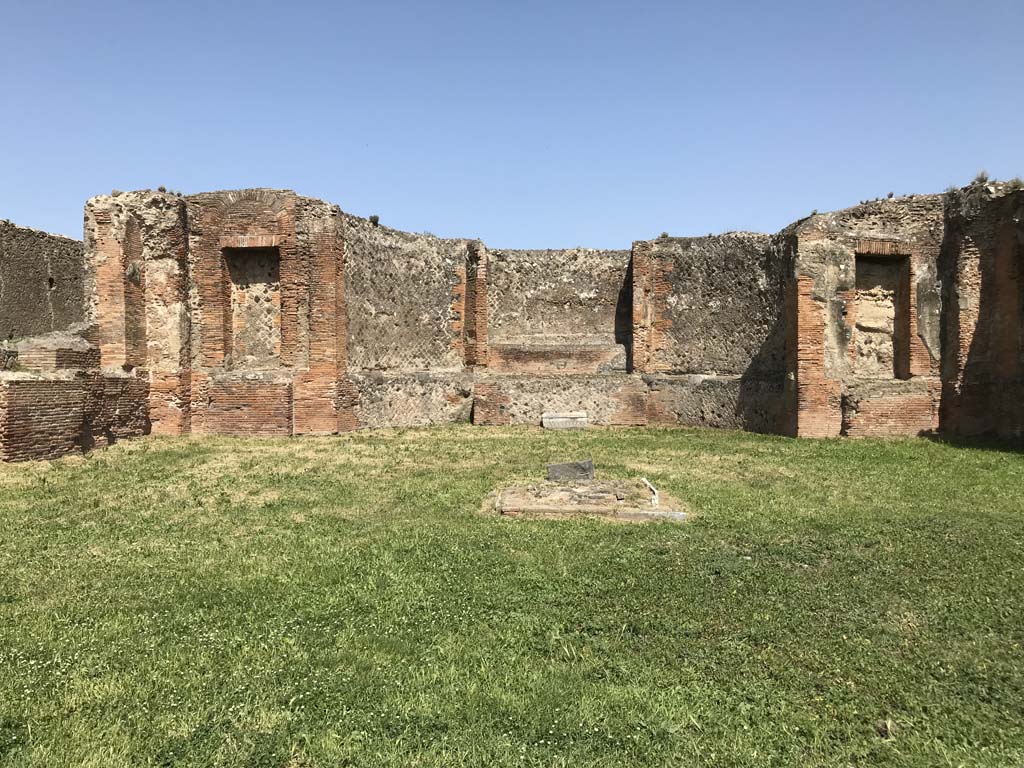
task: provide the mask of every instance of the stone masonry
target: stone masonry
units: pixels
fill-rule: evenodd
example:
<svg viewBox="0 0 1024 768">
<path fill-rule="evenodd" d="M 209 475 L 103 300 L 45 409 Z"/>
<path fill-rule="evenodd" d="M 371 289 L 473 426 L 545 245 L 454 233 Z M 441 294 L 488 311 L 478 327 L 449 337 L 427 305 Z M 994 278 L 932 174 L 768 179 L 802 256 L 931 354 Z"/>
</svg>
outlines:
<svg viewBox="0 0 1024 768">
<path fill-rule="evenodd" d="M 466 421 L 481 425 L 539 424 L 543 412 L 585 412 L 590 425 L 703 425 L 805 436 L 1024 433 L 1024 194 L 1019 185 L 980 181 L 955 192 L 879 200 L 801 220 L 775 235 L 743 233 L 636 241 L 630 250 L 492 250 L 479 241 L 400 232 L 345 213 L 336 206 L 282 190 L 254 189 L 183 196 L 149 190 L 95 197 L 86 204 L 84 245 L 3 223 L 0 227 L 0 315 L 7 336 L 0 362 L 0 460 L 49 458 L 143 434 L 291 435 Z"/>
<path fill-rule="evenodd" d="M 11 340 L 63 330 L 84 320 L 84 290 L 83 281 L 85 265 L 83 244 L 79 241 L 13 225 L 0 219 L 0 340 Z"/>
</svg>

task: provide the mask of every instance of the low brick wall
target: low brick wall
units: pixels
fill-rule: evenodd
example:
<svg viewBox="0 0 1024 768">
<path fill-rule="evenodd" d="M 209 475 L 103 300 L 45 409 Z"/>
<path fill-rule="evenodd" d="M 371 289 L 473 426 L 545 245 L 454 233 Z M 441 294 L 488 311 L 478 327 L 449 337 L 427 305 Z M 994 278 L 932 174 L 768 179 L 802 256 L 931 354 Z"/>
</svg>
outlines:
<svg viewBox="0 0 1024 768">
<path fill-rule="evenodd" d="M 208 401 L 203 414 L 201 431 L 210 434 L 234 436 L 288 436 L 292 434 L 292 383 L 240 378 L 224 380 L 211 380 L 206 387 Z"/>
<path fill-rule="evenodd" d="M 870 382 L 849 386 L 842 399 L 842 432 L 843 436 L 882 437 L 915 436 L 936 430 L 939 425 L 939 399 L 941 384 L 937 377 L 917 377 L 909 380 L 895 380 L 887 382 Z"/>
<path fill-rule="evenodd" d="M 8 461 L 55 458 L 97 446 L 107 445 L 119 439 L 140 436 L 148 432 L 146 401 L 148 393 L 147 382 L 135 377 L 93 374 L 72 377 L 46 378 L 0 377 L 0 459 Z"/>
</svg>

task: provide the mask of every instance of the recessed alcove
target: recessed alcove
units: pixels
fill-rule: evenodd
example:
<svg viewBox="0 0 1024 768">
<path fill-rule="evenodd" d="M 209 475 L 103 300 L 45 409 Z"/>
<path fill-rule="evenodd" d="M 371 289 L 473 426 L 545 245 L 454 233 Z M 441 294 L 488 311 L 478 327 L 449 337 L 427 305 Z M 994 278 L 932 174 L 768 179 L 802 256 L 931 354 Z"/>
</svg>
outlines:
<svg viewBox="0 0 1024 768">
<path fill-rule="evenodd" d="M 855 318 L 851 341 L 853 352 L 853 372 L 858 378 L 879 379 L 905 379 L 910 377 L 909 343 L 910 339 L 909 260 L 906 256 L 895 257 L 858 254 L 856 258 L 856 278 L 854 304 Z"/>
<path fill-rule="evenodd" d="M 230 285 L 230 333 L 226 351 L 229 368 L 255 370 L 280 367 L 281 337 L 281 301 L 280 256 L 277 247 L 265 248 L 225 248 L 224 254 Z"/>
</svg>

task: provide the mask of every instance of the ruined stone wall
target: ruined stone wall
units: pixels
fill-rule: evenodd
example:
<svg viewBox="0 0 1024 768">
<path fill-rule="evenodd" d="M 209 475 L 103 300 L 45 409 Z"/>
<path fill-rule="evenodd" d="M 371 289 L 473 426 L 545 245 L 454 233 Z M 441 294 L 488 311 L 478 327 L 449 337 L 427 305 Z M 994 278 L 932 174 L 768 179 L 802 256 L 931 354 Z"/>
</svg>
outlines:
<svg viewBox="0 0 1024 768">
<path fill-rule="evenodd" d="M 0 374 L 0 460 L 15 461 L 34 459 L 50 459 L 100 446 L 108 445 L 119 439 L 141 436 L 149 431 L 145 409 L 138 407 L 146 398 L 146 383 L 131 375 L 67 372 L 60 372 L 38 376 L 25 373 Z"/>
<path fill-rule="evenodd" d="M 937 259 L 944 229 L 943 195 L 930 195 L 872 201 L 843 211 L 811 216 L 786 230 L 796 240 L 796 279 L 789 349 L 795 377 L 790 428 L 792 433 L 807 436 L 870 435 L 913 435 L 938 428 L 941 301 Z M 880 275 L 887 273 L 893 277 L 879 284 Z"/>
<path fill-rule="evenodd" d="M 631 296 L 630 255 L 628 251 L 606 251 L 577 248 L 564 250 L 489 250 L 488 287 L 489 369 L 502 372 L 537 373 L 601 373 L 628 370 L 631 335 Z"/>
<path fill-rule="evenodd" d="M 376 225 L 354 216 L 344 215 L 346 294 L 349 318 L 348 329 L 348 366 L 351 371 L 377 370 L 396 371 L 459 370 L 463 365 L 463 342 L 461 334 L 461 306 L 456 306 L 463 290 L 468 252 L 468 241 L 443 239 L 429 235 L 403 232 Z"/>
<path fill-rule="evenodd" d="M 596 425 L 642 425 L 647 423 L 647 386 L 639 376 L 620 374 L 579 374 L 573 375 L 490 375 L 478 377 L 475 385 L 473 423 L 484 425 L 539 425 L 544 411 L 560 412 L 581 411 L 586 413 L 588 423 Z"/>
<path fill-rule="evenodd" d="M 940 426 L 951 434 L 1024 433 L 1024 189 L 980 181 L 959 193 L 880 200 L 802 220 L 773 236 L 744 233 L 637 241 L 631 251 L 561 250 L 489 250 L 482 242 L 399 232 L 342 213 L 339 207 L 283 190 L 253 189 L 182 196 L 150 190 L 97 197 L 87 202 L 80 324 L 66 331 L 27 336 L 3 347 L 0 377 L 0 459 L 47 458 L 145 432 L 286 435 L 466 421 L 482 424 L 539 424 L 544 411 L 584 411 L 593 425 L 683 424 L 818 436 L 918 434 Z M 58 321 L 51 307 L 44 331 Z"/>
<path fill-rule="evenodd" d="M 408 426 L 468 420 L 471 405 L 472 379 L 464 371 L 465 366 L 485 362 L 487 354 L 486 280 L 488 259 L 484 247 L 478 242 L 391 230 L 354 216 L 344 215 L 348 380 L 354 389 L 356 424 L 367 427 Z"/>
<path fill-rule="evenodd" d="M 583 410 L 594 424 L 685 424 L 778 431 L 785 414 L 785 287 L 792 268 L 791 254 L 779 237 L 736 233 L 708 238 L 663 238 L 635 243 L 631 255 L 614 251 L 492 251 L 489 272 L 490 362 L 486 378 L 478 380 L 474 423 L 538 423 L 544 410 Z M 633 369 L 645 375 L 622 376 Z"/>
<path fill-rule="evenodd" d="M 744 232 L 696 238 L 661 238 L 633 243 L 633 359 L 636 370 L 645 373 L 651 390 L 649 421 L 750 429 L 758 431 L 779 431 L 784 414 L 785 350 L 785 289 L 792 273 L 792 255 L 783 238 Z"/>
<path fill-rule="evenodd" d="M 61 330 L 84 321 L 84 291 L 83 279 L 85 263 L 83 242 L 18 226 L 0 219 L 0 340 L 13 339 Z"/>
<path fill-rule="evenodd" d="M 170 193 L 148 190 L 91 198 L 85 205 L 86 295 L 85 313 L 89 339 L 100 348 L 100 367 L 111 372 L 135 367 L 149 380 L 148 407 L 154 433 L 180 434 L 189 430 L 189 368 L 191 326 L 187 253 L 187 224 L 184 200 Z"/>
<path fill-rule="evenodd" d="M 342 410 L 342 382 L 346 362 L 343 254 L 339 208 L 286 191 L 262 189 L 207 193 L 185 197 L 152 190 L 92 198 L 86 206 L 86 243 L 90 257 L 87 282 L 92 288 L 86 314 L 105 370 L 130 369 L 150 384 L 147 404 L 153 431 L 168 434 L 211 432 L 242 435 L 259 434 L 334 433 L 351 420 Z"/>
<path fill-rule="evenodd" d="M 1018 437 L 1024 434 L 1024 257 L 1024 191 L 1017 186 L 980 181 L 947 197 L 946 214 L 948 226 L 940 260 L 946 310 L 943 316 L 943 397 L 941 423 L 944 432 L 965 435 L 993 434 Z"/>
</svg>

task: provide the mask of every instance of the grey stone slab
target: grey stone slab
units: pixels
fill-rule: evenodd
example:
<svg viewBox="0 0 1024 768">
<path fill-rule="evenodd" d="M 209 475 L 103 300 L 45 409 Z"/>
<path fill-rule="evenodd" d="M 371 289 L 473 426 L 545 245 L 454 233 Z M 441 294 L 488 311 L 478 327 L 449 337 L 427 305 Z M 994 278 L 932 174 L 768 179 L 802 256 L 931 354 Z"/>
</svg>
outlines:
<svg viewBox="0 0 1024 768">
<path fill-rule="evenodd" d="M 594 479 L 595 475 L 595 470 L 593 460 L 580 461 L 548 464 L 547 469 L 547 480 L 552 481 L 561 482 L 577 480 L 587 480 Z"/>
</svg>

